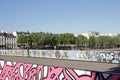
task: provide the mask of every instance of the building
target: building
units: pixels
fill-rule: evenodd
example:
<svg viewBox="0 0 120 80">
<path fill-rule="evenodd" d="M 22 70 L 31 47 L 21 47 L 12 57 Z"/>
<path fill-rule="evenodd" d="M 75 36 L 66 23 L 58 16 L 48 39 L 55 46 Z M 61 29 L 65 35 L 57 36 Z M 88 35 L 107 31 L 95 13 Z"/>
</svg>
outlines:
<svg viewBox="0 0 120 80">
<path fill-rule="evenodd" d="M 21 35 L 28 35 L 30 33 L 28 32 L 22 32 L 14 31 L 10 33 L 5 33 L 7 32 L 0 31 L 0 49 L 18 49 L 19 48 L 17 42 L 18 37 Z"/>
<path fill-rule="evenodd" d="M 101 34 L 100 33 L 95 31 L 91 31 L 89 32 L 81 34 L 89 39 L 90 36 L 93 36 L 97 37 Z"/>
<path fill-rule="evenodd" d="M 20 31 L 22 32 L 17 31 L 13 31 L 12 34 L 16 37 L 18 38 L 20 35 L 27 35 L 31 33 L 28 32 L 24 32 Z"/>
<path fill-rule="evenodd" d="M 91 31 L 89 32 L 81 34 L 89 39 L 90 36 L 98 37 L 101 36 L 108 36 L 112 37 L 120 35 L 117 33 L 111 33 L 105 34 L 94 31 Z"/>
<path fill-rule="evenodd" d="M 17 31 L 13 31 L 12 33 L 16 38 L 16 42 L 17 48 L 21 48 L 26 45 L 21 44 L 19 44 L 18 45 L 17 40 L 20 35 L 24 35 L 28 36 L 30 34 L 27 30 L 27 32 L 24 32 L 20 31 L 22 32 Z"/>
<path fill-rule="evenodd" d="M 101 34 L 98 36 L 108 36 L 112 37 L 120 35 L 117 33 L 109 33 L 107 34 Z"/>
<path fill-rule="evenodd" d="M 13 34 L 0 31 L 0 48 L 3 49 L 13 49 L 17 48 L 17 39 Z"/>
</svg>

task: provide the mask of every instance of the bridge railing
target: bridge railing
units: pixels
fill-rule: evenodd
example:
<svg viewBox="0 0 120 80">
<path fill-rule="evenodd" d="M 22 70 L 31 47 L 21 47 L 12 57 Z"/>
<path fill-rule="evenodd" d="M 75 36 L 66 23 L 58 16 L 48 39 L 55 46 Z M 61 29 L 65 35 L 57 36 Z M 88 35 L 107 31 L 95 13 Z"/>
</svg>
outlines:
<svg viewBox="0 0 120 80">
<path fill-rule="evenodd" d="M 28 55 L 28 50 L 13 50 L 9 49 L 7 50 L 0 50 L 0 55 L 14 56 L 18 56 L 33 57 L 39 57 L 46 58 L 63 59 L 78 60 L 88 61 L 97 62 L 112 63 L 120 63 L 120 51 L 104 50 L 29 50 L 29 54 Z"/>
</svg>

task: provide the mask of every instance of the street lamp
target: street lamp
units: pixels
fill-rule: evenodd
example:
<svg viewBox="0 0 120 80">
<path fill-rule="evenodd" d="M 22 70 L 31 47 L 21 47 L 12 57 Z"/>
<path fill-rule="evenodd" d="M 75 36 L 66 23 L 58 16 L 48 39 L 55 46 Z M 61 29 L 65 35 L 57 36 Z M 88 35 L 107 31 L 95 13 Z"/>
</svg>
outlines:
<svg viewBox="0 0 120 80">
<path fill-rule="evenodd" d="M 29 44 L 27 42 L 27 52 L 29 58 Z"/>
<path fill-rule="evenodd" d="M 30 56 L 29 53 L 29 47 L 28 36 L 28 32 L 27 34 L 27 50 L 28 58 Z"/>
</svg>

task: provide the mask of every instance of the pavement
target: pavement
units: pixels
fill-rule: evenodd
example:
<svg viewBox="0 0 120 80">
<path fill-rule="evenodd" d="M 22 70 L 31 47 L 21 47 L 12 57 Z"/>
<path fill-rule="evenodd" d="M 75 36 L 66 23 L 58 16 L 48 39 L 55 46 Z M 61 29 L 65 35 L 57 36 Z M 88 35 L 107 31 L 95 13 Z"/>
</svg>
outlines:
<svg viewBox="0 0 120 80">
<path fill-rule="evenodd" d="M 93 71 L 98 72 L 102 72 L 112 74 L 116 74 L 120 75 L 120 64 L 106 63 L 91 62 L 86 61 L 74 60 L 57 59 L 47 58 L 40 58 L 42 57 L 38 58 L 30 57 L 26 57 L 20 56 L 22 57 L 18 56 L 0 56 L 0 60 L 8 61 L 19 62 L 27 63 L 36 64 L 44 65 L 49 66 L 59 67 L 66 68 L 71 68 L 80 70 Z"/>
</svg>

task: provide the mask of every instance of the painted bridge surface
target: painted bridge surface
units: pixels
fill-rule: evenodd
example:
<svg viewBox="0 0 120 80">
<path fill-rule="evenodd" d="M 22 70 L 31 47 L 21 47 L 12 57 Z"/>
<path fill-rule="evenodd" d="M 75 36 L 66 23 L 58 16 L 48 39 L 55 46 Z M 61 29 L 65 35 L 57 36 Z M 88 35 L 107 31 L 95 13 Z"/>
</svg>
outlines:
<svg viewBox="0 0 120 80">
<path fill-rule="evenodd" d="M 115 74 L 120 74 L 120 51 L 101 50 L 102 51 L 98 50 L 87 50 L 89 51 L 81 50 L 29 50 L 29 55 L 27 50 L 0 50 L 0 56 L 1 54 L 0 59 L 1 59 L 9 61 L 14 61 L 21 62 L 32 63 L 46 65 L 50 65 L 58 67 L 72 68 L 76 69 L 85 70 L 93 71 L 104 72 Z"/>
<path fill-rule="evenodd" d="M 0 80 L 120 80 L 120 51 L 110 51 L 106 50 L 102 51 L 94 50 L 89 51 L 69 50 L 0 50 Z"/>
<path fill-rule="evenodd" d="M 39 58 L 27 57 L 13 56 L 0 56 L 1 61 L 2 60 L 14 62 L 19 62 L 33 64 L 37 64 L 49 66 L 59 67 L 66 68 L 78 69 L 79 70 L 92 71 L 105 73 L 112 74 L 116 74 L 120 75 L 120 65 L 118 64 L 105 63 L 91 62 L 85 61 L 71 60 L 58 59 L 44 58 Z"/>
<path fill-rule="evenodd" d="M 108 63 L 119 64 L 120 62 L 120 51 L 116 50 L 118 51 L 108 50 L 0 50 L 0 55 L 13 56 L 19 56 L 23 57 L 21 56 L 29 57 L 27 56 L 32 57 L 36 57 L 45 58 L 60 59 L 71 60 L 86 61 L 94 62 L 103 63 Z"/>
</svg>

